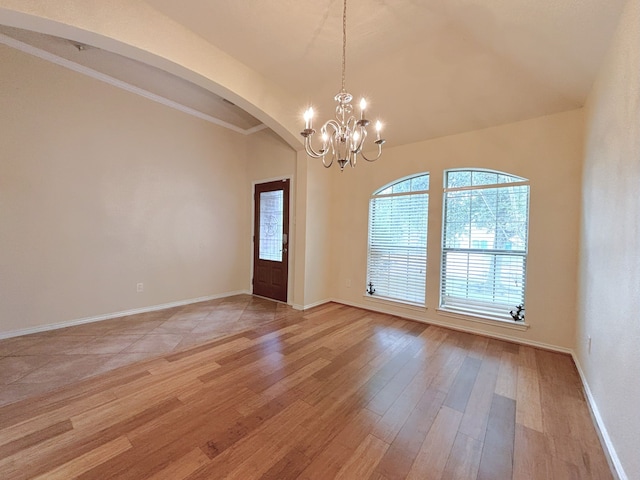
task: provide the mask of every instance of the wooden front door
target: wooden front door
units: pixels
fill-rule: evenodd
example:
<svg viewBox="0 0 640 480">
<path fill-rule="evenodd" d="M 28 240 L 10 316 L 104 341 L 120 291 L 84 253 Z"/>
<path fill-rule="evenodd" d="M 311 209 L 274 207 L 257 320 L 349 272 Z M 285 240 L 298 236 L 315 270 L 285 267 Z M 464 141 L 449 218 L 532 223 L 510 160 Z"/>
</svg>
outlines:
<svg viewBox="0 0 640 480">
<path fill-rule="evenodd" d="M 254 215 L 254 261 L 253 294 L 285 302 L 287 302 L 289 218 L 289 179 L 255 185 L 254 197 L 255 206 Z"/>
</svg>

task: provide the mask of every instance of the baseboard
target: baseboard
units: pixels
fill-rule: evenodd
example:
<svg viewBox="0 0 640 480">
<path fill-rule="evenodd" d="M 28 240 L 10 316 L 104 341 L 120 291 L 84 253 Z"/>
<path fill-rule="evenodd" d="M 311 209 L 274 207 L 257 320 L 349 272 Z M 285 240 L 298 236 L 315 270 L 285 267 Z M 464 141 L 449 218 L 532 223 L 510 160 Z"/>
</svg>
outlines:
<svg viewBox="0 0 640 480">
<path fill-rule="evenodd" d="M 427 318 L 422 315 L 418 315 L 407 312 L 399 312 L 376 305 L 374 309 L 371 305 L 365 305 L 340 299 L 330 299 L 334 302 L 379 313 L 387 314 L 423 323 L 435 325 L 454 330 L 470 333 L 534 347 L 566 354 L 573 354 L 571 349 L 546 343 L 529 340 L 504 334 L 495 333 L 471 327 L 465 327 Z"/>
<path fill-rule="evenodd" d="M 62 322 L 32 327 L 24 329 L 6 332 L 0 332 L 0 340 L 13 337 L 48 331 L 74 326 L 138 314 L 161 310 L 206 301 L 229 297 L 241 294 L 250 294 L 250 292 L 245 290 L 229 292 L 179 301 L 127 310 Z"/>
<path fill-rule="evenodd" d="M 619 480 L 629 480 L 625 472 L 609 435 L 590 388 L 583 370 L 576 354 L 573 350 L 571 354 L 579 374 L 583 387 L 589 408 L 604 450 L 611 469 L 617 476 Z"/>
<path fill-rule="evenodd" d="M 325 300 L 318 301 L 310 304 L 304 305 L 296 304 L 292 304 L 292 308 L 296 310 L 302 311 L 310 309 L 330 302 L 335 300 L 329 299 L 323 299 Z"/>
</svg>

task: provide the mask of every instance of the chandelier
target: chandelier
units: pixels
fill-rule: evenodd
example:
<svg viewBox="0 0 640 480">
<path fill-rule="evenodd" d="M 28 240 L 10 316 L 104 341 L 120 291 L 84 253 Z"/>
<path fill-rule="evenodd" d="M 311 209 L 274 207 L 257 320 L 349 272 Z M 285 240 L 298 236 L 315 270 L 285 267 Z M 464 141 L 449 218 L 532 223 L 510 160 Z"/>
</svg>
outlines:
<svg viewBox="0 0 640 480">
<path fill-rule="evenodd" d="M 335 119 L 331 119 L 324 123 L 320 129 L 321 137 L 321 146 L 316 152 L 310 141 L 316 132 L 313 128 L 312 123 L 314 112 L 311 107 L 304 112 L 305 128 L 301 133 L 304 138 L 304 144 L 307 155 L 312 158 L 322 158 L 323 165 L 328 169 L 336 160 L 342 172 L 346 165 L 355 166 L 358 154 L 367 161 L 372 162 L 380 158 L 385 140 L 380 137 L 382 125 L 378 120 L 375 125 L 376 135 L 375 143 L 378 149 L 377 157 L 371 158 L 366 157 L 362 150 L 367 136 L 367 128 L 371 123 L 366 117 L 367 102 L 363 97 L 360 102 L 360 118 L 356 120 L 351 103 L 353 96 L 345 90 L 346 52 L 346 22 L 347 0 L 344 0 L 343 17 L 342 76 L 341 91 L 333 98 L 337 102 Z M 327 156 L 331 157 L 328 161 Z"/>
</svg>

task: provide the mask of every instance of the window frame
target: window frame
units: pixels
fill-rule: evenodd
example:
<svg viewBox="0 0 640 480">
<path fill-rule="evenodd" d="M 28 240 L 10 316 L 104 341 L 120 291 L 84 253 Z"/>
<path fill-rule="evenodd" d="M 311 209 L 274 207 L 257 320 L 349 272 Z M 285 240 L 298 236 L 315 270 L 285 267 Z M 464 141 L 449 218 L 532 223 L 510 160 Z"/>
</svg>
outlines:
<svg viewBox="0 0 640 480">
<path fill-rule="evenodd" d="M 421 172 L 399 178 L 375 190 L 371 195 L 369 199 L 368 216 L 367 237 L 366 278 L 367 289 L 363 296 L 369 300 L 378 301 L 407 307 L 424 309 L 426 305 L 426 284 L 428 264 L 427 252 L 428 248 L 428 228 L 430 181 L 430 172 Z M 373 223 L 373 202 L 377 199 L 406 197 L 420 195 L 425 197 L 424 214 L 424 244 L 417 247 L 423 249 L 424 266 L 422 268 L 422 300 L 415 300 L 416 297 L 412 295 L 413 290 L 408 286 L 405 297 L 389 295 L 387 291 L 382 294 L 378 292 L 372 294 L 368 293 L 368 285 L 373 276 L 371 268 L 376 259 L 372 259 L 372 246 L 375 246 L 372 236 L 372 232 L 375 227 Z M 421 177 L 427 177 L 427 188 L 398 192 L 388 191 L 399 185 Z M 407 268 L 414 265 L 413 261 L 407 260 Z M 402 245 L 399 250 L 411 248 L 407 245 Z M 392 275 L 388 280 L 391 282 L 396 278 Z M 376 284 L 372 287 L 376 290 Z M 413 281 L 408 281 L 408 285 Z"/>
<path fill-rule="evenodd" d="M 498 321 L 527 328 L 528 324 L 522 321 L 516 321 L 509 315 L 509 310 L 500 312 L 488 302 L 476 301 L 467 297 L 466 300 L 452 305 L 445 302 L 446 274 L 446 258 L 449 253 L 460 253 L 470 255 L 489 255 L 494 257 L 494 263 L 499 256 L 514 256 L 522 258 L 522 302 L 523 306 L 526 300 L 527 278 L 527 267 L 529 251 L 529 237 L 531 185 L 529 180 L 520 176 L 497 170 L 467 167 L 463 168 L 444 169 L 443 174 L 443 189 L 441 235 L 440 270 L 439 303 L 438 312 L 448 316 L 476 319 L 484 323 Z M 524 249 L 471 248 L 473 240 L 469 238 L 470 244 L 469 248 L 459 247 L 447 247 L 447 223 L 448 193 L 456 191 L 475 191 L 485 189 L 497 189 L 526 186 L 526 234 L 524 240 Z M 492 183 L 473 185 L 473 172 L 494 174 L 514 179 L 514 181 L 506 182 L 499 182 L 499 177 L 495 180 L 499 183 Z M 453 187 L 448 187 L 448 174 L 457 172 L 470 172 L 470 185 Z M 493 273 L 493 284 L 497 274 Z M 470 231 L 472 223 L 468 223 Z M 468 307 L 462 306 L 464 302 Z M 495 301 L 492 305 L 498 305 Z"/>
</svg>

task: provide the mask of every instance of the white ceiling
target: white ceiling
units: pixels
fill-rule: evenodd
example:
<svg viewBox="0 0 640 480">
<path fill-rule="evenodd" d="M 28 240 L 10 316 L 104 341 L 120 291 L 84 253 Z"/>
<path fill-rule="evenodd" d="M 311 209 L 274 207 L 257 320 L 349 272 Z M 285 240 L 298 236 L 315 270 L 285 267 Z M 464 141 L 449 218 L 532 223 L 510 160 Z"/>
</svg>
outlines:
<svg viewBox="0 0 640 480">
<path fill-rule="evenodd" d="M 385 125 L 385 136 L 391 145 L 403 144 L 582 107 L 621 13 L 624 0 L 348 0 L 348 39 L 346 88 L 357 99 L 364 94 L 370 102 L 370 119 L 380 118 Z M 334 112 L 333 96 L 340 88 L 342 25 L 342 0 L 149 0 L 145 2 L 289 92 L 298 109 L 290 115 L 300 115 L 309 103 L 317 107 L 324 121 Z M 95 48 L 80 52 L 68 41 L 14 30 L 8 33 L 24 41 L 219 118 L 247 130 L 259 121 L 204 90 L 158 69 Z"/>
<path fill-rule="evenodd" d="M 348 0 L 347 90 L 357 98 L 363 95 L 370 97 L 373 115 L 378 115 L 387 126 L 385 135 L 392 144 L 402 144 L 577 108 L 583 105 L 619 17 L 624 0 Z M 146 0 L 149 4 L 292 93 L 319 107 L 326 118 L 333 113 L 333 96 L 340 88 L 340 60 L 342 33 L 342 0 L 231 0 Z"/>
</svg>

